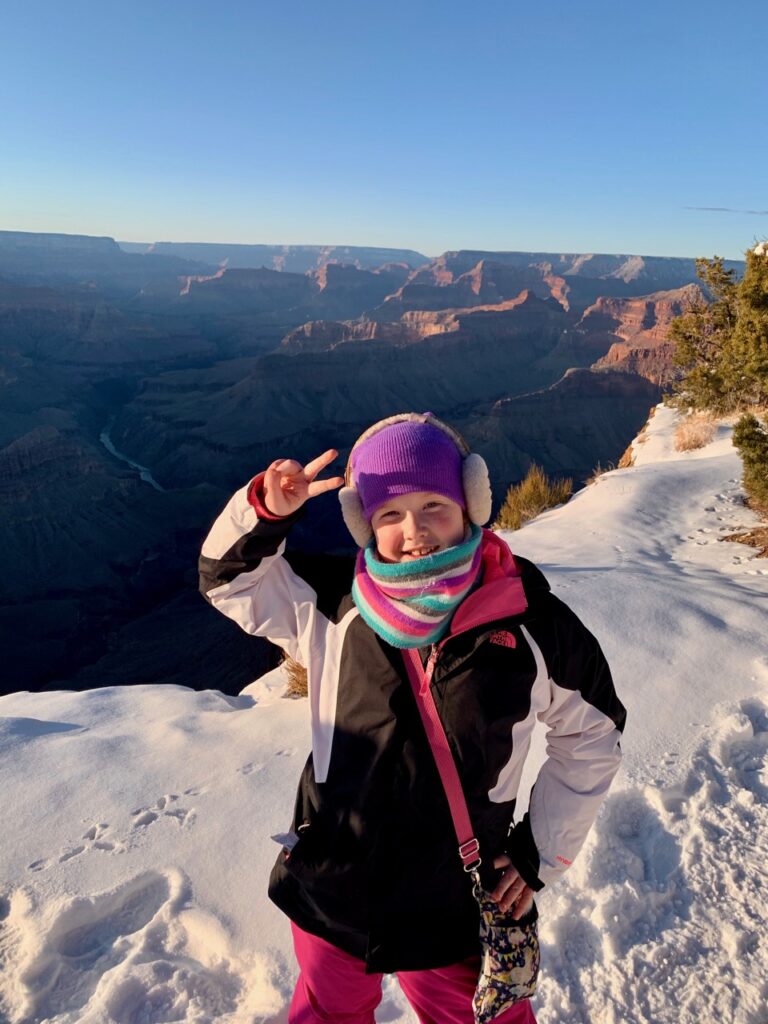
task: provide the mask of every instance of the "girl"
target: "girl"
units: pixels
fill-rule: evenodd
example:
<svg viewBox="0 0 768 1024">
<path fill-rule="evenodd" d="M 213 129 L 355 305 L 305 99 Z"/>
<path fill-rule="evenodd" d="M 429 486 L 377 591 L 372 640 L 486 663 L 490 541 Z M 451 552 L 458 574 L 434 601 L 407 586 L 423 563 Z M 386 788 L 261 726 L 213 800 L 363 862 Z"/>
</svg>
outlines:
<svg viewBox="0 0 768 1024">
<path fill-rule="evenodd" d="M 619 764 L 619 739 L 625 717 L 600 647 L 574 613 L 551 593 L 542 573 L 484 526 L 492 512 L 487 467 L 462 438 L 432 414 L 398 414 L 371 426 L 354 445 L 347 465 L 346 486 L 339 492 L 345 522 L 359 547 L 351 592 L 329 618 L 318 610 L 317 594 L 281 557 L 287 534 L 309 499 L 345 484 L 341 478 L 319 479 L 319 473 L 337 457 L 335 449 L 304 465 L 279 459 L 235 494 L 215 523 L 201 551 L 201 590 L 216 607 L 250 633 L 267 637 L 307 668 L 313 747 L 299 784 L 291 833 L 270 877 L 269 896 L 290 917 L 300 973 L 288 1017 L 290 1024 L 372 1024 L 384 973 L 394 972 L 422 1024 L 472 1024 L 472 998 L 479 977 L 478 907 L 456 848 L 456 835 L 443 786 L 411 686 L 403 654 L 416 649 L 452 751 L 483 860 L 480 875 L 493 900 L 517 919 L 533 912 L 533 893 L 562 875 L 582 844 Z M 530 810 L 516 826 L 512 823 L 522 769 L 536 717 L 548 725 L 548 755 L 531 794 Z M 519 1002 L 497 1017 L 498 1024 L 530 1024 L 535 1021 L 529 1000 Z"/>
</svg>

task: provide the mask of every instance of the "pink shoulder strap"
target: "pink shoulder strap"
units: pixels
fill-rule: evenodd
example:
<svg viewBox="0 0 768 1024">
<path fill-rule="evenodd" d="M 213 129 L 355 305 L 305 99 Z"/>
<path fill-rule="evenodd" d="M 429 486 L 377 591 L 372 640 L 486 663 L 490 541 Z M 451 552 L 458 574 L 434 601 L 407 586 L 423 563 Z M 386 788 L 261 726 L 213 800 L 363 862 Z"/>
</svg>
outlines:
<svg viewBox="0 0 768 1024">
<path fill-rule="evenodd" d="M 433 660 L 429 661 L 425 670 L 416 649 L 404 649 L 403 656 L 417 704 L 447 798 L 459 846 L 459 854 L 466 872 L 475 872 L 481 862 L 478 840 L 474 837 L 473 830 L 457 768 L 430 689 Z"/>
</svg>

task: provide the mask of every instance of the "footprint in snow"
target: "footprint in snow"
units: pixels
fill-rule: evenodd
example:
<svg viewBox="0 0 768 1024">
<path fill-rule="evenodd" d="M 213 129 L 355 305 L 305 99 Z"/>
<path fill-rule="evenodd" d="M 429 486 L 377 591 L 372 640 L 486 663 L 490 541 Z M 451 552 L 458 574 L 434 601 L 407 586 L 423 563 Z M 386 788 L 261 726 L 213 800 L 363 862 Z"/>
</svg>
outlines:
<svg viewBox="0 0 768 1024">
<path fill-rule="evenodd" d="M 90 826 L 81 837 L 81 841 L 64 849 L 54 858 L 42 858 L 34 861 L 27 866 L 28 871 L 37 872 L 46 870 L 55 863 L 62 864 L 92 850 L 110 853 L 123 852 L 126 847 L 120 842 L 114 842 L 107 838 L 109 830 L 109 824 L 100 821 Z"/>
<path fill-rule="evenodd" d="M 212 958 L 211 935 L 227 935 L 223 923 L 201 911 L 183 920 L 177 912 L 193 900 L 190 885 L 181 873 L 172 870 L 167 872 L 148 871 L 124 881 L 111 891 L 69 898 L 43 930 L 32 926 L 32 916 L 21 891 L 11 894 L 11 920 L 0 920 L 0 970 L 24 1006 L 24 1020 L 30 1023 L 45 1020 L 109 1020 L 119 1024 L 159 1024 L 179 1018 L 179 1008 L 193 1007 L 195 1020 L 255 1019 L 244 983 L 244 965 L 233 956 Z M 279 994 L 271 983 L 266 994 L 270 1006 Z M 18 936 L 27 932 L 30 939 L 23 944 Z"/>
<path fill-rule="evenodd" d="M 597 888 L 612 884 L 621 884 L 628 879 L 654 886 L 663 886 L 680 864 L 680 849 L 674 836 L 666 830 L 657 812 L 651 805 L 642 791 L 626 790 L 610 796 L 606 800 L 597 828 L 601 836 L 601 856 L 593 861 L 590 872 L 592 885 Z"/>
<path fill-rule="evenodd" d="M 190 827 L 196 819 L 196 814 L 194 810 L 182 807 L 176 804 L 179 798 L 177 794 L 169 794 L 160 797 L 151 807 L 141 807 L 132 812 L 133 821 L 132 832 L 144 829 L 155 822 L 163 818 L 172 818 L 182 827 Z"/>
<path fill-rule="evenodd" d="M 121 885 L 116 891 L 91 898 L 76 897 L 56 917 L 40 945 L 23 964 L 13 964 L 32 1012 L 28 1019 L 41 1020 L 61 1014 L 74 1014 L 89 1002 L 103 976 L 122 962 L 130 951 L 125 939 L 147 926 L 170 897 L 169 882 L 162 874 L 150 871 Z"/>
<path fill-rule="evenodd" d="M 85 845 L 80 845 L 69 849 L 60 855 L 58 859 L 58 863 L 63 863 L 77 856 L 85 851 Z"/>
<path fill-rule="evenodd" d="M 109 824 L 101 822 L 93 825 L 87 829 L 82 838 L 90 842 L 93 849 L 109 852 L 116 850 L 116 844 L 105 837 L 109 828 Z"/>
<path fill-rule="evenodd" d="M 553 926 L 553 931 L 556 938 L 556 946 L 562 959 L 570 969 L 568 973 L 573 981 L 574 973 L 603 960 L 604 940 L 599 929 L 576 910 L 575 914 L 563 914 Z"/>
<path fill-rule="evenodd" d="M 691 897 L 682 868 L 683 851 L 679 840 L 664 824 L 659 813 L 649 800 L 658 798 L 658 791 L 646 787 L 622 791 L 609 796 L 596 825 L 597 840 L 588 867 L 588 884 L 595 892 L 597 905 L 588 922 L 581 912 L 560 917 L 556 926 L 563 931 L 566 949 L 562 955 L 570 976 L 589 967 L 588 960 L 601 961 L 607 956 L 625 958 L 632 948 L 662 934 L 667 928 L 674 927 L 689 911 Z M 600 928 L 597 935 L 591 930 L 596 924 Z"/>
<path fill-rule="evenodd" d="M 8 978 L 10 974 L 9 968 L 17 959 L 23 944 L 23 935 L 14 918 L 18 918 L 19 904 L 25 902 L 25 895 L 18 891 L 14 893 L 0 894 L 0 976 Z M 7 1019 L 0 1016 L 0 1020 Z"/>
<path fill-rule="evenodd" d="M 191 787 L 185 790 L 183 795 L 188 796 L 196 796 L 204 794 L 208 791 L 208 787 L 202 785 Z"/>
<path fill-rule="evenodd" d="M 720 755 L 731 776 L 743 790 L 749 793 L 762 804 L 768 803 L 768 710 L 759 700 L 748 700 L 741 703 L 741 709 L 744 719 L 741 728 L 734 728 L 734 738 L 724 740 L 721 746 Z"/>
<path fill-rule="evenodd" d="M 101 837 L 108 829 L 108 825 L 105 823 L 98 823 L 91 826 L 84 834 L 82 838 L 88 840 L 95 841 Z"/>
</svg>

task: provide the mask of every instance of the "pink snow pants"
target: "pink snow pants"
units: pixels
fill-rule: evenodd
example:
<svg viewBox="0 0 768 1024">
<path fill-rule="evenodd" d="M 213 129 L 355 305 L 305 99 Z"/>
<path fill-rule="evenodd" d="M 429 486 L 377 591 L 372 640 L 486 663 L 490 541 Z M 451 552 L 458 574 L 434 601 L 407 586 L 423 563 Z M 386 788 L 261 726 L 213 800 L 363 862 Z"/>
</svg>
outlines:
<svg viewBox="0 0 768 1024">
<path fill-rule="evenodd" d="M 381 999 L 382 974 L 366 974 L 364 963 L 318 937 L 305 932 L 292 923 L 294 945 L 300 972 L 288 1015 L 288 1024 L 374 1024 L 374 1011 Z M 398 973 L 398 982 L 421 1024 L 473 1024 L 472 1000 L 479 972 L 479 958 L 472 958 L 443 968 Z M 529 999 L 513 1006 L 498 1018 L 496 1024 L 537 1024 Z"/>
</svg>

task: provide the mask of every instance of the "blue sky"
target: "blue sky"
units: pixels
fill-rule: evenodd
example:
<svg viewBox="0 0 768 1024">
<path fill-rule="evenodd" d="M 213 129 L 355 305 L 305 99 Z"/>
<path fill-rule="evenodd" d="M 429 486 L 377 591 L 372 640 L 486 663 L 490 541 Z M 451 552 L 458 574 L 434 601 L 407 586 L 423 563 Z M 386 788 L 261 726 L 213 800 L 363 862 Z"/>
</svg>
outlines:
<svg viewBox="0 0 768 1024">
<path fill-rule="evenodd" d="M 432 255 L 454 248 L 611 252 L 739 258 L 751 243 L 768 235 L 768 73 L 765 56 L 768 2 L 555 0 L 545 3 L 390 0 L 263 3 L 259 0 L 136 0 L 129 4 L 103 0 L 15 0 L 4 5 L 0 41 L 0 229 L 107 234 L 120 239 L 400 246 Z"/>
</svg>

